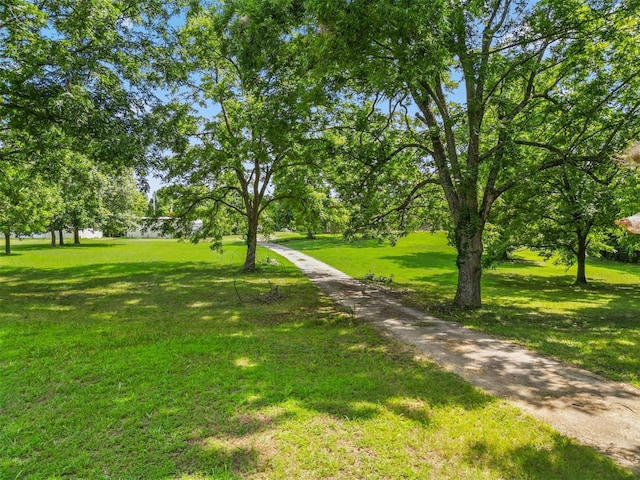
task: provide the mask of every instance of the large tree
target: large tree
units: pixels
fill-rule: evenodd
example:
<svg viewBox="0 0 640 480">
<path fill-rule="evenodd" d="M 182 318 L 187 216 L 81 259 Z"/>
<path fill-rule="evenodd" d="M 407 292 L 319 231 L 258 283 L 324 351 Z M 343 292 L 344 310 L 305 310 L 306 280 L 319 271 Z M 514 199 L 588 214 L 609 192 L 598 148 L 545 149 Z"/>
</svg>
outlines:
<svg viewBox="0 0 640 480">
<path fill-rule="evenodd" d="M 66 0 L 49 0 L 41 2 L 26 0 L 8 0 L 0 3 L 0 131 L 14 130 L 27 133 L 32 137 L 25 145 L 27 151 L 50 152 L 62 149 L 72 149 L 112 164 L 143 165 L 154 127 L 146 120 L 157 100 L 154 90 L 154 63 L 160 57 L 155 55 L 164 45 L 164 34 L 169 24 L 167 20 L 174 14 L 176 2 L 163 2 L 159 0 L 128 1 L 88 0 L 73 2 Z M 44 168 L 50 168 L 54 157 L 43 154 Z"/>
<path fill-rule="evenodd" d="M 244 270 L 255 270 L 257 237 L 263 212 L 273 203 L 295 195 L 296 190 L 291 183 L 301 178 L 294 173 L 313 159 L 312 150 L 318 141 L 316 128 L 320 114 L 321 90 L 308 74 L 311 68 L 308 57 L 303 54 L 304 38 L 300 32 L 291 33 L 288 29 L 299 13 L 286 2 L 238 2 L 194 8 L 188 12 L 184 29 L 180 33 L 183 55 L 174 71 L 183 70 L 179 92 L 201 107 L 199 120 L 193 125 L 186 125 L 185 134 L 191 137 L 190 145 L 162 165 L 175 196 L 174 209 L 177 223 L 184 227 L 176 230 L 196 240 L 205 236 L 219 240 L 230 214 L 243 223 L 247 247 Z M 203 221 L 202 227 L 195 230 L 191 227 L 195 218 Z M 280 180 L 278 191 L 274 192 L 274 179 Z"/>
<path fill-rule="evenodd" d="M 165 62 L 169 52 L 166 40 L 172 24 L 169 20 L 179 12 L 181 1 L 144 0 L 138 1 L 86 0 L 82 1 L 50 0 L 39 2 L 28 0 L 8 0 L 0 3 L 0 137 L 0 169 L 17 169 L 16 162 L 27 162 L 30 169 L 43 179 L 60 180 L 66 176 L 66 158 L 74 152 L 98 162 L 120 167 L 129 165 L 144 173 L 149 155 L 160 151 L 152 148 L 159 133 L 166 137 L 167 110 L 162 108 L 158 92 L 158 62 Z M 20 137 L 20 142 L 6 143 L 5 136 Z"/>
<path fill-rule="evenodd" d="M 494 202 L 517 183 L 530 180 L 539 172 L 567 162 L 592 161 L 612 153 L 629 137 L 640 103 L 638 97 L 640 74 L 638 63 L 640 5 L 631 1 L 546 0 L 534 3 L 508 0 L 468 0 L 461 2 L 445 0 L 426 2 L 305 0 L 306 14 L 315 20 L 316 29 L 309 31 L 309 43 L 325 51 L 326 60 L 318 65 L 319 72 L 340 77 L 346 75 L 365 90 L 383 92 L 387 97 L 410 97 L 422 124 L 421 141 L 446 197 L 453 226 L 453 242 L 457 250 L 458 284 L 454 303 L 464 309 L 481 306 L 481 259 L 483 251 L 483 233 Z M 589 140 L 596 130 L 608 130 L 607 139 L 594 149 Z M 538 152 L 553 152 L 551 157 Z"/>
</svg>

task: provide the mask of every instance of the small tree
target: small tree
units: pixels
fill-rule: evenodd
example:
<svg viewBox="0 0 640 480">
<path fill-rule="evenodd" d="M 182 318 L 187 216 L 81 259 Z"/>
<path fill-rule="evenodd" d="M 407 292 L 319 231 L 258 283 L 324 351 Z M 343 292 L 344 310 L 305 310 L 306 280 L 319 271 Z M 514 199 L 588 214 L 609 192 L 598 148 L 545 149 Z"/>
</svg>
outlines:
<svg viewBox="0 0 640 480">
<path fill-rule="evenodd" d="M 42 180 L 35 172 L 34 167 L 23 164 L 14 166 L 5 165 L 0 171 L 0 227 L 5 239 L 5 254 L 9 255 L 11 251 L 11 234 L 26 234 L 43 231 L 50 220 L 59 200 L 58 191 L 53 187 Z"/>
<path fill-rule="evenodd" d="M 566 265 L 577 264 L 575 284 L 587 284 L 586 261 L 588 253 L 598 256 L 604 251 L 612 251 L 613 247 L 609 243 L 615 228 L 613 220 L 629 207 L 630 197 L 622 192 L 631 187 L 631 183 L 636 183 L 634 174 L 624 175 L 611 160 L 605 161 L 581 163 L 577 165 L 566 164 L 556 169 L 541 173 L 534 182 L 506 194 L 492 219 L 503 234 L 494 239 L 494 245 L 509 248 L 514 245 L 524 245 L 538 250 L 547 258 L 557 255 L 558 261 Z"/>
<path fill-rule="evenodd" d="M 74 244 L 80 244 L 79 231 L 86 228 L 97 228 L 100 224 L 106 213 L 103 201 L 103 191 L 106 185 L 106 176 L 100 172 L 97 166 L 83 156 L 69 153 L 66 158 L 65 162 L 57 172 L 58 176 L 57 183 L 62 199 L 62 205 L 55 215 L 53 223 L 60 233 L 60 244 L 63 244 L 63 231 L 67 229 L 73 232 Z"/>
<path fill-rule="evenodd" d="M 104 183 L 101 188 L 103 211 L 100 226 L 106 236 L 122 236 L 141 217 L 146 215 L 147 203 L 147 197 L 138 189 L 138 184 L 132 169 L 126 169 L 121 172 L 109 173 L 104 174 Z"/>
</svg>

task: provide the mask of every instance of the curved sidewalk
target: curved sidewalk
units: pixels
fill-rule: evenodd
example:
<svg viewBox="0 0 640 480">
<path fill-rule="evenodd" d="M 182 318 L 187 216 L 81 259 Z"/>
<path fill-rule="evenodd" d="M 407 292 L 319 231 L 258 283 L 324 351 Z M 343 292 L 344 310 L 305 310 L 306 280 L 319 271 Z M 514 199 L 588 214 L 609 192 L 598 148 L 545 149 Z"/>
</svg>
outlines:
<svg viewBox="0 0 640 480">
<path fill-rule="evenodd" d="M 336 269 L 302 253 L 281 245 L 261 241 L 263 246 L 286 258 L 297 266 L 326 294 L 330 296 L 339 304 L 353 311 L 356 316 L 388 331 L 400 340 L 414 346 L 446 369 L 455 372 L 471 383 L 496 396 L 507 399 L 530 414 L 548 423 L 560 432 L 611 457 L 620 464 L 640 474 L 640 390 L 623 383 L 608 381 L 595 375 L 477 331 L 463 327 L 456 323 L 444 321 L 403 305 L 396 299 L 374 286 L 357 281 Z"/>
</svg>

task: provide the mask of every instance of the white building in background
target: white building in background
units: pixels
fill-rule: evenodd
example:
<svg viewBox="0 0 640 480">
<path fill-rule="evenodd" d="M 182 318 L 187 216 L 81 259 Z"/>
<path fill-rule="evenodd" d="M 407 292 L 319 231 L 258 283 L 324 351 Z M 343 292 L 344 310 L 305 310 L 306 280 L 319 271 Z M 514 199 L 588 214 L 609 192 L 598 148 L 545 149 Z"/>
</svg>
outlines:
<svg viewBox="0 0 640 480">
<path fill-rule="evenodd" d="M 162 223 L 165 221 L 170 219 L 170 217 L 159 217 L 153 224 L 149 224 L 150 217 L 142 217 L 138 223 L 132 226 L 127 230 L 126 235 L 127 238 L 171 238 L 171 235 L 165 234 L 162 231 Z"/>
<path fill-rule="evenodd" d="M 79 237 L 82 239 L 96 239 L 103 238 L 103 231 L 101 230 L 88 229 L 84 229 L 79 231 Z M 68 232 L 64 231 L 62 236 L 65 238 L 73 238 L 73 232 Z"/>
<path fill-rule="evenodd" d="M 173 235 L 162 232 L 163 222 L 168 221 L 173 219 L 173 217 L 159 217 L 155 220 L 150 217 L 143 217 L 138 224 L 128 230 L 126 234 L 126 238 L 173 238 Z M 199 230 L 203 224 L 202 220 L 196 220 L 191 223 L 191 227 L 193 231 Z"/>
<path fill-rule="evenodd" d="M 172 238 L 172 235 L 164 234 L 160 231 L 153 230 L 149 229 L 143 229 L 140 225 L 135 227 L 131 228 L 126 232 L 126 238 Z"/>
<path fill-rule="evenodd" d="M 98 239 L 103 238 L 103 233 L 101 230 L 93 229 L 84 229 L 79 231 L 79 237 L 82 239 Z M 51 234 L 50 232 L 45 232 L 43 233 L 39 233 L 28 235 L 20 235 L 14 236 L 20 238 L 32 238 L 39 239 L 50 238 Z M 73 231 L 68 231 L 64 230 L 63 233 L 63 239 L 73 239 L 74 237 Z M 59 239 L 58 235 L 58 231 L 56 231 L 56 239 Z"/>
</svg>

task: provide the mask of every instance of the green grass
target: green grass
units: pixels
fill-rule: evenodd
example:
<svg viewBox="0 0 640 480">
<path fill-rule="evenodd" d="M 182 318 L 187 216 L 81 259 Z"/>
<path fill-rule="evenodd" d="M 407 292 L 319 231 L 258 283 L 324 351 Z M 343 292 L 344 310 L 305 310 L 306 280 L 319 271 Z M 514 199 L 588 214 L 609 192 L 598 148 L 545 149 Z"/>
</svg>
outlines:
<svg viewBox="0 0 640 480">
<path fill-rule="evenodd" d="M 0 479 L 114 478 L 121 479 L 297 478 L 574 479 L 618 479 L 634 477 L 592 450 L 575 444 L 505 403 L 483 393 L 362 324 L 338 312 L 288 263 L 264 264 L 258 274 L 236 274 L 244 252 L 239 244 L 228 244 L 223 256 L 209 251 L 206 246 L 163 240 L 105 240 L 53 249 L 44 242 L 16 242 L 14 255 L 0 258 Z M 283 298 L 267 304 L 265 294 L 276 284 Z"/>
<path fill-rule="evenodd" d="M 472 312 L 461 312 L 450 309 L 446 303 L 452 300 L 456 287 L 455 251 L 447 243 L 444 235 L 421 232 L 401 239 L 395 247 L 373 241 L 347 243 L 335 237 L 324 237 L 316 241 L 288 239 L 286 245 L 302 250 L 361 279 L 370 271 L 376 276 L 393 277 L 393 286 L 408 289 L 407 297 L 434 314 L 514 341 L 603 375 L 640 386 L 640 266 L 590 259 L 587 266 L 588 286 L 574 286 L 575 267 L 569 269 L 543 260 L 532 252 L 522 251 L 515 254 L 514 259 L 484 272 L 482 286 L 483 308 Z"/>
</svg>

